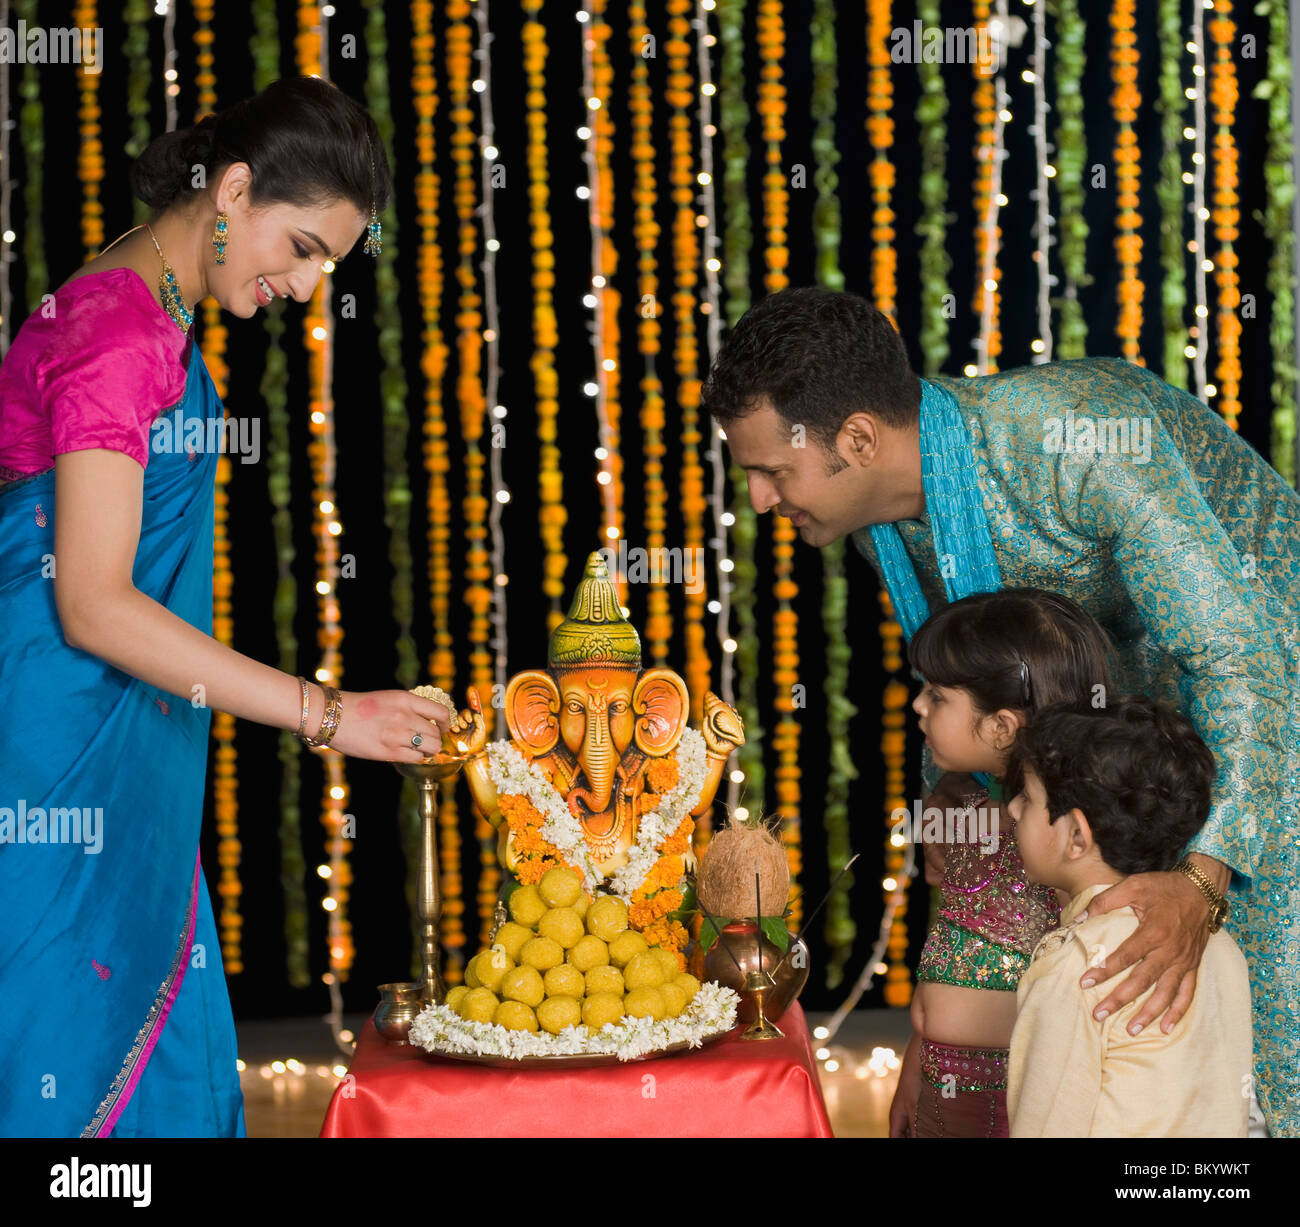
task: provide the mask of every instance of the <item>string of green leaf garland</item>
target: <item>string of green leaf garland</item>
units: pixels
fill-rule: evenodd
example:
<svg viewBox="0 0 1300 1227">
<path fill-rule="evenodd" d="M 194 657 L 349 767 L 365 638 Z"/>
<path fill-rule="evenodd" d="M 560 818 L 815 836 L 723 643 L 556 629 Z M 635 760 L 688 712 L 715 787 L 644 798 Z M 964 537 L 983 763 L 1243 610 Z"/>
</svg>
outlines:
<svg viewBox="0 0 1300 1227">
<path fill-rule="evenodd" d="M 394 199 L 382 216 L 383 248 L 375 263 L 377 341 L 381 359 L 380 390 L 384 435 L 383 495 L 392 579 L 390 591 L 393 618 L 397 625 L 395 674 L 401 687 L 409 689 L 419 684 L 419 656 L 413 636 L 413 569 L 410 548 L 411 496 L 407 467 L 409 420 L 407 405 L 408 387 L 402 360 L 402 320 L 399 305 L 400 288 L 396 271 L 398 226 Z M 394 130 L 386 59 L 388 48 L 384 8 L 380 0 L 366 0 L 367 107 L 374 120 L 392 167 L 396 166 L 393 137 Z M 420 837 L 419 782 L 404 777 L 400 798 L 398 822 L 406 870 L 406 891 L 413 937 L 411 975 L 416 980 L 420 973 L 419 919 L 417 910 Z"/>
<path fill-rule="evenodd" d="M 1186 207 L 1182 160 L 1184 95 L 1181 68 L 1184 58 L 1184 33 L 1182 27 L 1182 0 L 1160 0 L 1158 21 L 1161 57 L 1157 110 L 1160 114 L 1163 151 L 1156 194 L 1161 209 L 1160 254 L 1162 274 L 1161 293 L 1164 351 L 1163 379 L 1176 387 L 1187 388 L 1188 370 L 1185 349 L 1189 339 L 1184 317 L 1187 305 L 1184 226 Z"/>
<path fill-rule="evenodd" d="M 719 0 L 717 8 L 719 39 L 722 49 L 719 77 L 719 119 L 724 148 L 723 206 L 722 215 L 724 261 L 723 268 L 728 326 L 732 328 L 750 307 L 752 229 L 748 195 L 748 168 L 750 148 L 747 136 L 749 109 L 745 96 L 744 43 L 746 0 Z M 765 792 L 763 743 L 766 731 L 760 720 L 757 685 L 760 669 L 756 605 L 757 566 L 756 562 L 757 518 L 748 496 L 748 485 L 743 471 L 733 463 L 730 470 L 733 495 L 730 509 L 734 517 L 731 556 L 733 560 L 731 606 L 736 615 L 737 709 L 744 723 L 746 742 L 738 753 L 738 766 L 745 778 L 745 793 L 753 813 L 762 809 Z"/>
<path fill-rule="evenodd" d="M 919 343 L 926 377 L 940 374 L 950 355 L 948 302 L 951 291 L 948 278 L 953 263 L 946 247 L 948 225 L 947 124 L 948 102 L 940 64 L 926 61 L 922 55 L 917 65 L 921 93 L 915 110 L 920 147 L 920 171 L 918 195 L 921 212 L 914 231 L 922 240 L 919 256 L 922 295 Z M 916 13 L 924 29 L 941 28 L 939 0 L 919 0 Z"/>
<path fill-rule="evenodd" d="M 285 300 L 278 300 L 262 312 L 269 341 L 259 393 L 267 408 L 269 435 L 267 455 L 268 492 L 273 509 L 272 524 L 277 560 L 277 579 L 273 612 L 280 669 L 295 676 L 299 674 L 298 645 L 294 627 L 299 601 L 293 567 L 295 558 L 291 476 L 292 449 L 287 388 L 287 357 L 282 344 Z M 309 986 L 309 919 L 300 805 L 301 771 L 301 745 L 291 731 L 281 730 L 278 741 L 278 758 L 281 765 L 279 808 L 280 883 L 283 894 L 287 981 L 294 988 Z M 250 42 L 255 90 L 261 91 L 280 76 L 280 38 L 274 0 L 253 0 L 253 32 Z"/>
<path fill-rule="evenodd" d="M 1082 86 L 1086 25 L 1079 15 L 1077 0 L 1053 0 L 1051 11 L 1056 20 L 1055 33 L 1057 98 L 1056 161 L 1059 201 L 1059 240 L 1064 279 L 1063 293 L 1055 302 L 1061 315 L 1055 342 L 1055 356 L 1061 360 L 1086 357 L 1087 329 L 1077 292 L 1093 280 L 1086 272 L 1086 246 L 1088 229 L 1084 216 L 1084 195 L 1083 178 L 1087 147 L 1084 130 Z"/>
<path fill-rule="evenodd" d="M 151 139 L 149 92 L 154 79 L 154 73 L 149 58 L 148 22 L 152 11 L 148 0 L 125 0 L 123 18 L 127 31 L 123 46 L 128 63 L 127 98 L 126 108 L 130 123 L 130 132 L 123 146 L 127 156 L 133 160 L 141 155 Z M 148 207 L 137 199 L 134 203 L 134 219 L 137 225 L 148 218 Z"/>
<path fill-rule="evenodd" d="M 1297 485 L 1296 385 L 1293 256 L 1295 237 L 1291 221 L 1295 187 L 1292 162 L 1293 133 L 1291 115 L 1292 68 L 1289 53 L 1289 15 L 1286 0 L 1262 0 L 1256 7 L 1256 13 L 1268 16 L 1269 24 L 1266 78 L 1257 85 L 1251 96 L 1268 100 L 1268 138 L 1264 169 L 1266 199 L 1263 214 L 1255 213 L 1268 239 L 1270 252 L 1266 281 L 1271 300 L 1269 336 L 1272 353 L 1271 397 L 1273 405 L 1270 450 L 1273 467 L 1293 486 Z"/>
<path fill-rule="evenodd" d="M 845 542 L 842 538 L 822 548 L 823 580 L 822 621 L 825 637 L 826 677 L 825 681 L 826 723 L 829 759 L 823 819 L 830 877 L 832 882 L 852 857 L 848 806 L 851 781 L 858 777 L 849 748 L 849 723 L 858 710 L 848 698 L 848 674 L 852 653 L 847 634 L 848 588 L 844 564 Z M 837 59 L 834 0 L 815 0 L 811 23 L 812 94 L 814 178 L 817 195 L 813 210 L 817 283 L 831 290 L 844 290 L 844 279 L 839 260 L 841 241 L 841 212 L 837 194 L 839 154 L 835 138 Z M 846 874 L 826 903 L 825 939 L 830 952 L 825 977 L 827 988 L 838 988 L 857 932 L 851 911 L 852 874 Z"/>
<path fill-rule="evenodd" d="M 26 292 L 27 314 L 35 310 L 49 287 L 42 220 L 43 211 L 44 116 L 40 88 L 40 73 L 43 66 L 29 62 L 24 70 L 20 91 L 23 102 L 19 119 L 24 161 L 24 202 L 23 253 L 26 270 Z M 17 0 L 14 7 L 18 18 L 32 27 L 38 23 L 36 0 Z"/>
</svg>

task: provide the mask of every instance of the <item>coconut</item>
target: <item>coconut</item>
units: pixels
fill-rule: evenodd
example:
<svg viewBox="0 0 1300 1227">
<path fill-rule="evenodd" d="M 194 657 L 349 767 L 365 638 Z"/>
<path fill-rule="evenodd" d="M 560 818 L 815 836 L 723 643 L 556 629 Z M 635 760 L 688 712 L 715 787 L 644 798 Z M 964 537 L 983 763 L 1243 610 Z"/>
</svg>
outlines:
<svg viewBox="0 0 1300 1227">
<path fill-rule="evenodd" d="M 714 834 L 699 864 L 696 881 L 697 895 L 704 907 L 719 920 L 737 920 L 758 916 L 760 906 L 763 916 L 782 916 L 788 903 L 790 875 L 785 849 L 759 818 L 735 822 Z M 756 899 L 755 880 L 757 873 L 760 895 Z"/>
</svg>

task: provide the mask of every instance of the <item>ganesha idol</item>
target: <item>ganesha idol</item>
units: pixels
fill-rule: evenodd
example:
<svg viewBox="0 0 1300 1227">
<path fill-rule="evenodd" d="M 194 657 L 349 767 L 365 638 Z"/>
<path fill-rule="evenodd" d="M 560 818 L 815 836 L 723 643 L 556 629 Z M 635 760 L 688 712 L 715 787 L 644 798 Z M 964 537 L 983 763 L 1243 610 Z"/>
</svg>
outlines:
<svg viewBox="0 0 1300 1227">
<path fill-rule="evenodd" d="M 549 639 L 547 669 L 519 672 L 507 683 L 503 710 L 511 739 L 488 744 L 477 695 L 471 691 L 473 709 L 455 715 L 448 741 L 455 741 L 476 807 L 498 832 L 499 860 L 520 883 L 536 882 L 550 865 L 564 864 L 581 872 L 589 895 L 601 890 L 634 902 L 663 887 L 679 888 L 682 871 L 691 867 L 690 836 L 696 818 L 711 805 L 729 756 L 744 742 L 743 725 L 735 710 L 709 691 L 705 697 L 702 729 L 689 728 L 690 699 L 685 681 L 670 668 L 642 668 L 640 637 L 623 615 L 603 557 L 592 552 L 568 614 Z"/>
</svg>

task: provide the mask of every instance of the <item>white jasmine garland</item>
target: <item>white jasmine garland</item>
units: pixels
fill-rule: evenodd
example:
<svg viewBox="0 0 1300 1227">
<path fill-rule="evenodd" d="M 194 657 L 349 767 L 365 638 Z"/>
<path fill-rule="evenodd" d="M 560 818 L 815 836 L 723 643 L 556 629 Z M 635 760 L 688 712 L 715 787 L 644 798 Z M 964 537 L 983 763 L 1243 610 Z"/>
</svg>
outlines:
<svg viewBox="0 0 1300 1227">
<path fill-rule="evenodd" d="M 544 816 L 540 834 L 570 864 L 582 872 L 587 893 L 594 896 L 603 879 L 592 860 L 580 824 L 542 768 L 519 752 L 509 740 L 499 740 L 486 746 L 489 775 L 499 794 L 522 796 Z M 679 777 L 676 787 L 661 795 L 658 807 L 639 816 L 636 842 L 629 851 L 628 861 L 613 877 L 609 891 L 630 905 L 631 897 L 660 859 L 659 846 L 672 834 L 697 805 L 707 776 L 707 752 L 702 734 L 689 727 L 684 730 L 676 751 Z"/>
<path fill-rule="evenodd" d="M 427 1005 L 411 1024 L 408 1039 L 413 1044 L 433 1053 L 446 1052 L 514 1059 L 569 1055 L 612 1055 L 625 1062 L 682 1043 L 699 1048 L 705 1039 L 730 1030 L 735 1025 L 739 998 L 732 989 L 710 982 L 704 984 L 678 1018 L 659 1020 L 627 1017 L 593 1032 L 585 1025 L 567 1027 L 557 1035 L 510 1030 L 497 1024 L 465 1020 L 445 1005 Z"/>
</svg>

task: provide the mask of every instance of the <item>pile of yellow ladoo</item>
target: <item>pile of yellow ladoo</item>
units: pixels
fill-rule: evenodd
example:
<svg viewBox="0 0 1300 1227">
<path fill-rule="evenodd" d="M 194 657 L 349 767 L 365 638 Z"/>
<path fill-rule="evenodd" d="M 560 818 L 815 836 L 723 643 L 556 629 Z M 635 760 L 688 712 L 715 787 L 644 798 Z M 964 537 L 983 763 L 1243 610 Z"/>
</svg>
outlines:
<svg viewBox="0 0 1300 1227">
<path fill-rule="evenodd" d="M 510 920 L 499 927 L 491 947 L 475 955 L 466 966 L 465 984 L 449 990 L 445 1004 L 465 1020 L 496 1024 L 511 1030 L 560 1034 L 566 1027 L 584 1025 L 594 1032 L 625 1017 L 660 1020 L 678 1017 L 699 990 L 701 982 L 685 972 L 679 954 L 649 946 L 641 934 L 629 928 L 627 906 L 618 896 L 600 895 L 589 901 L 578 874 L 564 867 L 550 868 L 537 884 L 518 887 L 508 898 Z"/>
</svg>

